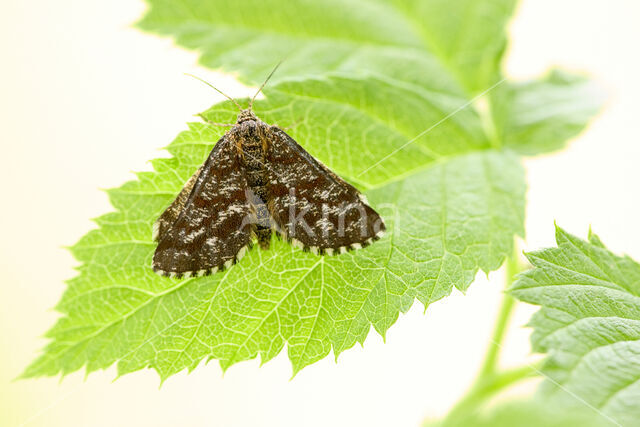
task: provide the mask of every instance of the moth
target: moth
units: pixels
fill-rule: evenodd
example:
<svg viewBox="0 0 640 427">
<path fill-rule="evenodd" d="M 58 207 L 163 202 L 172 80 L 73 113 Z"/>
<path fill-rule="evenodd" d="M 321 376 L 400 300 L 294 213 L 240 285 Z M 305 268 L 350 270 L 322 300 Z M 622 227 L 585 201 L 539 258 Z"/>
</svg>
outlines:
<svg viewBox="0 0 640 427">
<path fill-rule="evenodd" d="M 226 269 L 240 260 L 256 241 L 262 250 L 269 250 L 272 234 L 304 250 L 319 255 L 332 255 L 367 246 L 384 235 L 385 225 L 379 214 L 371 208 L 363 195 L 307 152 L 281 128 L 264 123 L 253 112 L 253 102 L 275 71 L 274 69 L 251 100 L 248 108 L 244 109 L 233 99 L 226 95 L 240 110 L 236 123 L 223 135 L 213 148 L 205 162 L 186 183 L 171 205 L 160 216 L 153 226 L 153 237 L 158 243 L 153 257 L 152 268 L 158 274 L 177 278 L 208 275 Z"/>
</svg>

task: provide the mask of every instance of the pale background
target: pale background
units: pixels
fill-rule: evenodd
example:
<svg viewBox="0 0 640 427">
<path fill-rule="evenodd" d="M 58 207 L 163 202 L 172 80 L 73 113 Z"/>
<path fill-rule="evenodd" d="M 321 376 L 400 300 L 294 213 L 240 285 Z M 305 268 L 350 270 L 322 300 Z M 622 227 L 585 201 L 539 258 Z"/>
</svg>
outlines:
<svg viewBox="0 0 640 427">
<path fill-rule="evenodd" d="M 502 289 L 500 273 L 478 279 L 465 297 L 458 293 L 430 307 L 425 316 L 418 304 L 389 331 L 386 345 L 372 332 L 364 345 L 345 352 L 336 365 L 330 357 L 305 369 L 291 382 L 290 367 L 284 353 L 260 369 L 256 360 L 233 366 L 223 378 L 216 363 L 170 378 L 160 390 L 158 376 L 150 370 L 128 375 L 112 383 L 116 371 L 96 372 L 85 381 L 83 373 L 75 373 L 60 383 L 58 378 L 11 382 L 45 343 L 40 336 L 58 317 L 52 309 L 64 289 L 63 281 L 73 276 L 75 262 L 61 246 L 72 244 L 93 226 L 89 219 L 111 210 L 105 194 L 97 189 L 116 186 L 133 177 L 129 171 L 148 169 L 147 160 L 165 154 L 157 149 L 168 144 L 193 116 L 219 98 L 202 84 L 183 76 L 184 71 L 203 76 L 236 96 L 251 92 L 227 77 L 196 67 L 196 54 L 173 46 L 172 41 L 147 35 L 129 27 L 146 8 L 141 1 L 2 0 L 0 19 L 0 130 L 1 152 L 0 267 L 2 271 L 0 322 L 0 425 L 5 426 L 325 426 L 329 425 L 416 426 L 424 417 L 442 415 L 472 380 L 486 344 Z M 640 259 L 640 202 L 638 198 L 640 143 L 638 98 L 640 94 L 640 5 L 634 0 L 526 0 L 511 27 L 512 41 L 508 64 L 509 75 L 517 77 L 539 74 L 555 63 L 592 73 L 610 93 L 607 109 L 565 152 L 526 161 L 529 182 L 526 249 L 553 245 L 553 221 L 584 237 L 590 224 L 610 248 Z M 504 365 L 518 365 L 530 359 L 527 329 L 521 328 L 532 311 L 529 307 L 520 307 L 508 338 Z"/>
</svg>

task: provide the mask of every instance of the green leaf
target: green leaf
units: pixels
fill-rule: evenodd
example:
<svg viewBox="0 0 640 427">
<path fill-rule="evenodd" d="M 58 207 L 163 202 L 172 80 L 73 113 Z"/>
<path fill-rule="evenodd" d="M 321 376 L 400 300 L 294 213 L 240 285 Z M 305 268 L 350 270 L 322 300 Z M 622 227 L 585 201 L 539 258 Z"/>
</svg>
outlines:
<svg viewBox="0 0 640 427">
<path fill-rule="evenodd" d="M 197 0 L 148 0 L 151 8 L 139 25 L 143 29 L 175 37 L 179 44 L 202 52 L 201 62 L 208 67 L 236 71 L 242 70 L 241 77 L 251 82 L 261 82 L 278 60 L 287 58 L 274 80 L 303 76 L 307 77 L 337 73 L 345 75 L 382 73 L 391 78 L 414 83 L 421 87 L 460 87 L 472 92 L 483 90 L 498 80 L 500 62 L 506 43 L 505 26 L 516 4 L 516 0 L 492 0 L 480 2 L 473 0 L 357 0 L 353 1 L 331 0 L 322 1 L 298 0 L 284 2 L 277 0 L 220 0 L 203 3 Z"/>
<path fill-rule="evenodd" d="M 316 2 L 234 1 L 153 1 L 141 27 L 177 37 L 179 44 L 202 51 L 202 64 L 234 71 L 244 82 L 261 82 L 279 60 L 288 55 L 254 109 L 265 122 L 287 126 L 298 123 L 289 133 L 313 155 L 362 190 L 387 222 L 388 236 L 368 248 L 334 257 L 318 257 L 277 241 L 269 251 L 252 250 L 237 266 L 211 277 L 176 280 L 156 276 L 149 267 L 155 246 L 151 239 L 151 225 L 205 158 L 224 130 L 194 122 L 167 147 L 173 158 L 153 160 L 154 172 L 138 173 L 138 180 L 108 192 L 116 211 L 96 219 L 98 226 L 71 248 L 81 267 L 56 308 L 64 315 L 47 335 L 51 340 L 42 355 L 25 371 L 25 376 L 65 374 L 86 367 L 88 373 L 117 363 L 119 375 L 150 366 L 164 379 L 181 370 L 194 368 L 203 360 L 218 359 L 223 370 L 235 363 L 259 356 L 265 363 L 286 347 L 295 372 L 333 352 L 335 357 L 366 338 L 372 325 L 382 336 L 416 298 L 426 306 L 448 295 L 453 289 L 466 290 L 479 270 L 487 272 L 497 269 L 512 250 L 513 235 L 523 235 L 525 179 L 518 155 L 485 132 L 491 119 L 476 110 L 472 93 L 499 77 L 500 52 L 504 49 L 504 26 L 514 2 L 494 1 L 480 7 L 469 1 L 438 2 L 343 1 Z M 233 122 L 237 112 L 229 102 L 213 106 L 205 115 L 214 122 Z M 442 26 L 429 12 L 464 26 Z"/>
<path fill-rule="evenodd" d="M 517 4 L 517 0 L 490 0 L 486 1 L 468 0 L 459 0 L 452 2 L 448 0 L 400 0 L 389 2 L 403 13 L 424 42 L 427 49 L 437 55 L 449 70 L 469 93 L 482 92 L 501 78 L 500 65 L 507 42 L 505 28 Z"/>
<path fill-rule="evenodd" d="M 195 122 L 167 148 L 176 157 L 154 161 L 157 172 L 140 174 L 140 179 L 110 192 L 111 200 L 118 212 L 98 218 L 99 229 L 89 233 L 72 250 L 83 264 L 57 308 L 66 315 L 47 335 L 54 339 L 45 352 L 26 372 L 26 376 L 72 372 L 86 364 L 89 371 L 106 367 L 117 361 L 120 374 L 150 366 L 158 371 L 163 379 L 185 368 L 193 369 L 204 358 L 217 358 L 225 369 L 234 363 L 260 355 L 263 363 L 278 354 L 287 342 L 294 372 L 334 351 L 336 356 L 366 338 L 371 324 L 383 335 L 402 312 L 407 311 L 416 297 L 426 305 L 449 294 L 453 286 L 465 291 L 480 268 L 486 271 L 497 269 L 512 248 L 513 233 L 522 233 L 525 188 L 522 169 L 514 154 L 487 150 L 458 155 L 432 165 L 404 180 L 392 182 L 366 192 L 371 201 L 384 217 L 391 231 L 388 236 L 366 249 L 334 257 L 320 257 L 294 249 L 284 242 L 277 242 L 270 251 L 252 250 L 241 262 L 224 273 L 198 279 L 174 280 L 157 276 L 148 268 L 155 246 L 151 240 L 151 224 L 209 152 L 221 131 Z M 303 141 L 316 131 L 301 124 L 294 135 Z M 225 116 L 218 105 L 216 113 L 210 112 L 212 118 Z M 349 145 L 366 144 L 367 140 L 353 139 Z M 344 160 L 345 169 L 350 161 L 338 154 L 334 158 Z"/>
<path fill-rule="evenodd" d="M 352 1 L 332 0 L 321 2 L 298 0 L 283 2 L 279 0 L 215 0 L 204 4 L 196 0 L 147 0 L 150 8 L 139 26 L 147 31 L 173 36 L 178 44 L 201 53 L 200 62 L 209 68 L 218 68 L 236 73 L 241 80 L 251 84 L 260 84 L 276 63 L 285 60 L 270 83 L 272 88 L 286 80 L 304 86 L 306 81 L 338 76 L 354 82 L 343 87 L 337 82 L 331 91 L 347 93 L 374 76 L 392 90 L 378 108 L 393 116 L 389 123 L 412 123 L 404 136 L 409 140 L 455 112 L 447 121 L 457 119 L 471 127 L 484 126 L 488 131 L 488 142 L 495 148 L 505 146 L 527 156 L 557 150 L 579 133 L 600 108 L 603 98 L 591 82 L 584 77 L 557 70 L 540 79 L 517 83 L 505 81 L 500 68 L 506 44 L 506 26 L 516 5 L 516 0 L 360 0 Z M 422 115 L 420 110 L 412 111 L 415 96 L 423 96 L 440 115 Z M 467 106 L 486 91 L 491 107 L 480 116 Z M 432 139 L 444 141 L 435 129 L 429 132 Z M 477 115 L 472 120 L 469 111 Z M 394 114 L 402 106 L 401 114 Z"/>
<path fill-rule="evenodd" d="M 596 236 L 590 234 L 589 241 L 583 241 L 557 227 L 556 236 L 558 247 L 526 254 L 534 269 L 523 274 L 513 287 L 512 293 L 521 301 L 543 306 L 530 323 L 535 328 L 532 340 L 535 351 L 549 353 L 544 372 L 549 376 L 544 392 L 551 399 L 564 399 L 568 404 L 593 406 L 605 416 L 623 425 L 634 425 L 640 417 L 640 305 L 640 265 L 628 257 L 616 256 L 604 247 Z"/>
<path fill-rule="evenodd" d="M 599 87 L 583 76 L 573 75 L 561 70 L 555 69 L 542 79 L 515 83 L 505 83 L 490 93 L 497 137 L 505 145 L 524 155 L 530 155 L 557 150 L 564 147 L 567 141 L 573 138 L 581 132 L 590 118 L 600 110 L 604 97 Z"/>
</svg>

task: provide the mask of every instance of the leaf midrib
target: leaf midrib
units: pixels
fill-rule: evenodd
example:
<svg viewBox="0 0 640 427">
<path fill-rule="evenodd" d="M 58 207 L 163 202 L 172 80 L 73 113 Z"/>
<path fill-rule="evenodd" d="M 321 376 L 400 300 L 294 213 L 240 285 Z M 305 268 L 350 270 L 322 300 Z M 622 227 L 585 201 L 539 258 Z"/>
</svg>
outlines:
<svg viewBox="0 0 640 427">
<path fill-rule="evenodd" d="M 247 336 L 243 342 L 236 347 L 236 349 L 230 358 L 226 359 L 231 365 L 237 361 L 234 360 L 240 349 L 244 348 L 247 343 L 252 336 L 261 328 L 266 321 L 281 305 L 306 277 L 313 272 L 318 265 L 324 260 L 321 256 L 320 259 L 305 272 L 291 287 L 284 295 L 280 300 L 276 302 L 270 311 L 264 316 L 260 322 Z"/>
<path fill-rule="evenodd" d="M 174 286 L 163 291 L 148 299 L 121 317 L 120 317 L 109 322 L 102 326 L 94 332 L 78 340 L 76 343 L 65 348 L 55 354 L 56 358 L 61 355 L 64 354 L 91 339 L 101 334 L 108 329 L 126 320 L 141 310 L 148 305 L 157 300 L 180 289 L 198 278 L 191 278 L 178 283 Z"/>
</svg>

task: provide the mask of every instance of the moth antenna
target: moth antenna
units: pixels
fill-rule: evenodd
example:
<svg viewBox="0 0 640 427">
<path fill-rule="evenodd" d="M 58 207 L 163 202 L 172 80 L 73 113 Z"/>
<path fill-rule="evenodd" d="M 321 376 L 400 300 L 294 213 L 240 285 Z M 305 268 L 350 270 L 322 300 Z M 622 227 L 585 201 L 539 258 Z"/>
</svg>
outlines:
<svg viewBox="0 0 640 427">
<path fill-rule="evenodd" d="M 255 99 L 260 93 L 263 89 L 267 83 L 277 70 L 284 60 L 284 59 L 277 64 L 268 76 L 255 94 L 250 101 L 249 108 L 251 111 Z"/>
<path fill-rule="evenodd" d="M 225 97 L 230 100 L 237 106 L 240 111 L 242 111 L 242 107 L 239 105 L 237 101 L 224 93 L 220 90 L 218 89 L 210 83 L 201 78 L 191 74 L 187 73 L 184 74 L 191 77 L 192 77 L 202 82 L 210 87 Z"/>
</svg>

